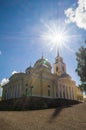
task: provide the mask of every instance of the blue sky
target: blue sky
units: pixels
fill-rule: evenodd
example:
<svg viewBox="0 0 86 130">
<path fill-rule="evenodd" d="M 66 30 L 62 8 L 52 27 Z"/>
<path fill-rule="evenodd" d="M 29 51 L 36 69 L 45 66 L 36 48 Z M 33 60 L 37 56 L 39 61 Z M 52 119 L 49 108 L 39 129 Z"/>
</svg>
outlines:
<svg viewBox="0 0 86 130">
<path fill-rule="evenodd" d="M 20 72 L 20 71 L 24 72 L 27 67 L 31 64 L 33 66 L 37 59 L 38 60 L 41 56 L 43 51 L 45 58 L 47 58 L 51 63 L 52 66 L 54 62 L 56 55 L 56 51 L 55 46 L 53 49 L 52 44 L 50 45 L 44 40 L 40 38 L 40 34 L 46 30 L 42 22 L 43 21 L 48 24 L 52 21 L 59 21 L 65 24 L 65 20 L 69 20 L 66 23 L 66 27 L 69 32 L 70 36 L 74 34 L 75 37 L 69 39 L 69 41 L 65 45 L 69 47 L 68 48 L 64 47 L 60 50 L 60 55 L 62 56 L 67 67 L 67 71 L 72 77 L 76 82 L 78 85 L 79 81 L 80 83 L 79 78 L 75 72 L 75 71 L 77 64 L 76 60 L 75 53 L 81 45 L 84 45 L 84 43 L 86 36 L 86 20 L 83 20 L 83 19 L 82 15 L 79 15 L 78 12 L 75 14 L 80 16 L 80 18 L 76 16 L 72 17 L 72 13 L 76 12 L 80 5 L 83 9 L 84 3 L 82 6 L 81 3 L 77 3 L 77 0 L 4 0 L 0 0 L 0 81 L 1 83 L 4 78 L 8 79 L 11 76 L 13 71 L 15 71 Z M 86 15 L 86 11 L 85 13 L 83 12 L 85 17 Z M 67 10 L 71 8 L 73 10 Z M 82 18 L 82 21 L 79 20 Z M 81 2 L 82 0 L 78 0 Z M 86 1 L 86 0 L 82 1 Z"/>
</svg>

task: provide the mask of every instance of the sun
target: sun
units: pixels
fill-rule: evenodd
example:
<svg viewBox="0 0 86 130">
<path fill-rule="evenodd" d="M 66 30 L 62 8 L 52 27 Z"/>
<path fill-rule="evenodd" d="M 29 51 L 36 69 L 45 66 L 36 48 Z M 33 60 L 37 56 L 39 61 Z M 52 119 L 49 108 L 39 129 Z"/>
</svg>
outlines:
<svg viewBox="0 0 86 130">
<path fill-rule="evenodd" d="M 63 41 L 63 35 L 60 33 L 56 33 L 58 34 L 55 34 L 52 40 L 53 41 L 56 43 L 59 43 Z"/>
<path fill-rule="evenodd" d="M 44 36 L 45 40 L 49 41 L 50 42 L 59 46 L 62 44 L 64 44 L 64 43 L 67 39 L 67 34 L 66 36 L 65 32 L 63 32 L 56 30 L 58 31 L 52 30 L 52 32 L 50 31 L 51 32 L 48 31 L 45 35 L 47 36 Z"/>
<path fill-rule="evenodd" d="M 59 49 L 63 47 L 69 48 L 68 47 L 67 43 L 68 43 L 70 39 L 70 35 L 67 28 L 66 29 L 66 25 L 59 23 L 54 22 L 56 21 L 47 24 L 47 23 L 42 21 L 42 22 L 44 26 L 44 30 L 41 34 L 41 36 L 42 40 L 46 41 L 47 44 L 53 48 L 58 47 Z"/>
</svg>

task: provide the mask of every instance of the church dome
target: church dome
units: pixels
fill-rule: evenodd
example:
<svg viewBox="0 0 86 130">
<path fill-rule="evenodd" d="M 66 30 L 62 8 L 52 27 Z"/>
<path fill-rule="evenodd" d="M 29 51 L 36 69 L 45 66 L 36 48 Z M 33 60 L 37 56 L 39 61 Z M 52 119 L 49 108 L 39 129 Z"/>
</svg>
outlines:
<svg viewBox="0 0 86 130">
<path fill-rule="evenodd" d="M 48 69 L 51 70 L 51 68 L 52 68 L 50 63 L 47 59 L 43 58 L 42 58 L 38 60 L 37 60 L 35 64 L 34 65 L 35 68 L 39 68 L 43 66 Z"/>
<path fill-rule="evenodd" d="M 25 70 L 26 74 L 30 74 L 30 72 L 31 72 L 33 68 L 30 66 Z"/>
</svg>

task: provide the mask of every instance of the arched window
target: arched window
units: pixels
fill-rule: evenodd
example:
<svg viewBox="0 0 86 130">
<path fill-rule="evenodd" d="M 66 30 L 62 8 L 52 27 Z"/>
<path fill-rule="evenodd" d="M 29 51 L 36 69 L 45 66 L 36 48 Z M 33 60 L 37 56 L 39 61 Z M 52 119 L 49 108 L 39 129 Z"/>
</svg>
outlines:
<svg viewBox="0 0 86 130">
<path fill-rule="evenodd" d="M 50 96 L 50 85 L 48 85 L 48 96 Z"/>
<path fill-rule="evenodd" d="M 56 72 L 58 72 L 58 65 L 56 68 Z"/>
<path fill-rule="evenodd" d="M 26 87 L 25 91 L 25 95 L 28 96 L 28 84 L 26 82 L 25 87 Z"/>
</svg>

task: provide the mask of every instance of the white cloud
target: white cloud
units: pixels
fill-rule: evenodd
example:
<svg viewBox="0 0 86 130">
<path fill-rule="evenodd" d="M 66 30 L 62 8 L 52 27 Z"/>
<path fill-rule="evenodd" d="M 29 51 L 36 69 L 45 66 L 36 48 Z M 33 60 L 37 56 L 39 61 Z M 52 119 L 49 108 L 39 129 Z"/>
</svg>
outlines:
<svg viewBox="0 0 86 130">
<path fill-rule="evenodd" d="M 0 56 L 2 53 L 0 49 L 0 51 Z"/>
<path fill-rule="evenodd" d="M 3 78 L 1 82 L 1 86 L 2 86 L 8 83 L 9 81 L 8 77 L 7 79 L 5 78 Z M 13 71 L 12 74 L 12 75 L 19 72 L 16 71 Z"/>
<path fill-rule="evenodd" d="M 13 76 L 15 73 L 19 73 L 17 71 L 13 71 L 12 74 Z"/>
<path fill-rule="evenodd" d="M 74 23 L 80 28 L 86 29 L 86 0 L 78 0 L 78 5 L 76 9 L 70 8 L 69 7 L 66 11 L 65 9 L 65 14 L 67 18 L 65 21 L 67 22 L 65 23 L 72 23 L 70 22 Z"/>
<path fill-rule="evenodd" d="M 2 86 L 8 83 L 9 81 L 9 79 L 3 78 L 1 82 L 1 86 Z"/>
</svg>

